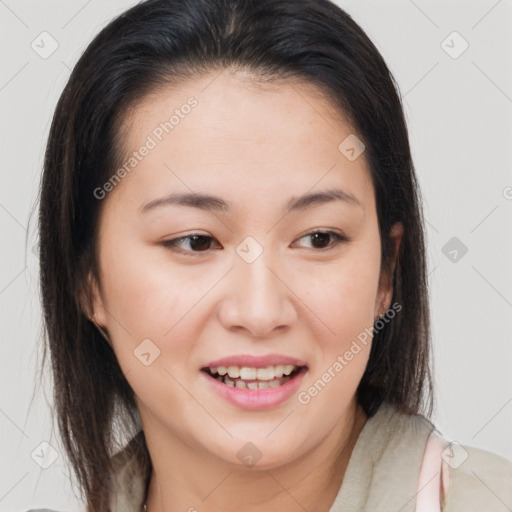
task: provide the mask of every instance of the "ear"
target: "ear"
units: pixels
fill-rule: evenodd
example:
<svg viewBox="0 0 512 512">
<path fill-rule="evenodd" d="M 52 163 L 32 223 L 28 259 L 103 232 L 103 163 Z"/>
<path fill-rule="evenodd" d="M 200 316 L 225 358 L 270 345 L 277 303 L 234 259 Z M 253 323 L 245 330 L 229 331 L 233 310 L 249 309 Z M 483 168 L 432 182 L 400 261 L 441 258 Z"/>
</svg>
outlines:
<svg viewBox="0 0 512 512">
<path fill-rule="evenodd" d="M 402 222 L 397 222 L 391 227 L 389 236 L 390 236 L 392 247 L 391 261 L 386 269 L 384 269 L 380 277 L 379 287 L 379 291 L 376 302 L 374 315 L 375 319 L 384 314 L 390 307 L 393 294 L 393 276 L 397 262 L 398 254 L 404 231 Z"/>
<path fill-rule="evenodd" d="M 107 315 L 103 303 L 103 301 L 98 283 L 91 271 L 88 274 L 85 287 L 80 296 L 80 302 L 83 313 L 96 324 L 98 328 L 105 330 Z"/>
</svg>

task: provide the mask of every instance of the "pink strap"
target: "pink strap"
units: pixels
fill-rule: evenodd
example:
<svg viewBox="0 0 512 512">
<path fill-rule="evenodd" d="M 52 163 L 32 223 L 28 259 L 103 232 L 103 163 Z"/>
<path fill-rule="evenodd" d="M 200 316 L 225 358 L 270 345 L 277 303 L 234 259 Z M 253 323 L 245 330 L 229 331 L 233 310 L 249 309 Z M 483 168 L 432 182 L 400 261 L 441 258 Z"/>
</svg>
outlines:
<svg viewBox="0 0 512 512">
<path fill-rule="evenodd" d="M 448 491 L 449 483 L 449 466 L 442 456 L 443 452 L 450 443 L 435 430 L 430 433 L 427 441 L 421 466 L 418 482 L 416 506 L 416 512 L 442 512 L 442 504 L 441 493 L 444 499 Z"/>
</svg>

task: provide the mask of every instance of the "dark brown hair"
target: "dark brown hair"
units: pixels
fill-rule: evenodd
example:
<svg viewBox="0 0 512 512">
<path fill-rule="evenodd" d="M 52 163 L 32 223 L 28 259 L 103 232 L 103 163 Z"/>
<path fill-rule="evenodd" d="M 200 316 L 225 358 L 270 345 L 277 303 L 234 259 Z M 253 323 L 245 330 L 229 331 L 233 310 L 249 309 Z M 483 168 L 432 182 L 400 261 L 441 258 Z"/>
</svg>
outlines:
<svg viewBox="0 0 512 512">
<path fill-rule="evenodd" d="M 114 19 L 92 41 L 75 66 L 56 107 L 46 150 L 39 211 L 41 289 L 46 341 L 42 367 L 50 350 L 56 415 L 64 445 L 91 512 L 104 512 L 115 490 L 111 477 L 110 456 L 123 445 L 116 437 L 120 432 L 128 440 L 140 431 L 133 392 L 121 370 L 112 349 L 85 314 L 81 298 L 87 291 L 87 276 L 91 271 L 98 281 L 96 236 L 101 203 L 92 192 L 111 177 L 121 157 L 119 128 L 128 109 L 157 88 L 217 69 L 248 69 L 256 81 L 297 80 L 314 85 L 326 94 L 334 108 L 345 115 L 366 147 L 365 153 L 375 191 L 382 255 L 382 271 L 387 269 L 393 253 L 388 231 L 395 222 L 401 221 L 405 229 L 393 278 L 393 301 L 401 305 L 401 312 L 375 333 L 368 364 L 357 391 L 357 399 L 370 417 L 383 401 L 394 404 L 405 414 L 422 413 L 430 418 L 433 405 L 430 354 L 430 330 L 423 223 L 419 193 L 401 101 L 394 79 L 376 47 L 349 15 L 328 0 L 149 0 L 139 4 Z M 136 437 L 141 459 L 151 464 L 142 432 Z"/>
</svg>

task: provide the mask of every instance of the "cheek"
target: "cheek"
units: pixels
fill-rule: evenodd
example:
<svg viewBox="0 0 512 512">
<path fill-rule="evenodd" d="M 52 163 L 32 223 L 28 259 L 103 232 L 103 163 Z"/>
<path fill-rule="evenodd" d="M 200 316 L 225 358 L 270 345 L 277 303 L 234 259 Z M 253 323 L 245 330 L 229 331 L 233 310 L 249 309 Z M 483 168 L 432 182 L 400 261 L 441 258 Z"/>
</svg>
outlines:
<svg viewBox="0 0 512 512">
<path fill-rule="evenodd" d="M 318 358 L 310 369 L 310 373 L 298 393 L 296 398 L 302 413 L 318 424 L 318 428 L 334 428 L 339 420 L 339 412 L 345 409 L 353 398 L 366 368 L 371 348 L 374 308 L 378 283 L 380 258 L 372 249 L 345 260 L 324 275 L 320 274 L 314 279 L 308 279 L 309 289 L 305 292 L 306 302 L 319 320 L 310 324 L 316 326 L 313 335 L 317 349 Z"/>
<path fill-rule="evenodd" d="M 171 329 L 178 321 L 193 305 L 202 286 L 206 286 L 204 278 L 190 266 L 178 267 L 170 262 L 164 250 L 157 247 L 144 246 L 139 243 L 123 251 L 121 245 L 106 250 L 103 265 L 105 269 L 105 306 L 112 314 L 116 313 L 126 324 L 126 330 L 147 337 L 154 336 L 159 338 Z"/>
<path fill-rule="evenodd" d="M 299 281 L 302 292 L 299 296 L 304 297 L 304 302 L 315 314 L 318 318 L 318 339 L 322 339 L 336 343 L 357 336 L 364 328 L 372 325 L 380 270 L 380 260 L 379 247 L 368 246 L 364 250 L 361 245 L 361 250 L 354 250 L 347 254 L 347 258 L 341 258 L 331 265 L 319 264 L 314 271 L 304 269 L 299 275 L 307 276 Z"/>
<path fill-rule="evenodd" d="M 207 290 L 207 279 L 198 280 L 197 271 L 193 278 L 190 269 L 186 272 L 177 271 L 162 257 L 158 248 L 132 249 L 123 251 L 122 246 L 118 245 L 118 258 L 113 247 L 105 250 L 104 257 L 102 261 L 104 290 L 103 301 L 106 311 L 107 324 L 115 353 L 126 375 L 135 370 L 138 375 L 141 363 L 135 356 L 144 340 L 150 340 L 157 348 L 149 343 L 150 352 L 158 353 L 158 363 L 162 363 L 167 356 L 167 349 L 171 341 L 173 358 L 185 358 L 192 345 L 181 340 L 193 340 L 198 334 L 194 331 L 196 323 L 189 321 L 193 316 L 196 305 Z M 136 378 L 135 371 L 131 378 Z M 144 385 L 143 381 L 136 386 Z"/>
</svg>

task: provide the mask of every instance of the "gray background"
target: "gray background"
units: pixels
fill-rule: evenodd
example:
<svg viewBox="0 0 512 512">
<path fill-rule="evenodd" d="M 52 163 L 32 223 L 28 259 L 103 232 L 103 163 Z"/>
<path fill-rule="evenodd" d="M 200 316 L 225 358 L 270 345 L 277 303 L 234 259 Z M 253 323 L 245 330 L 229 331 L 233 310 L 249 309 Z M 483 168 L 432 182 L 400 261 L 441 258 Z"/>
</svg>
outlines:
<svg viewBox="0 0 512 512">
<path fill-rule="evenodd" d="M 365 29 L 384 56 L 402 91 L 415 161 L 425 201 L 434 344 L 437 406 L 434 422 L 446 437 L 512 458 L 512 272 L 509 265 L 512 260 L 512 175 L 511 171 L 512 79 L 511 61 L 512 0 L 444 1 L 409 0 L 377 1 L 350 0 L 337 2 Z M 68 479 L 62 447 L 50 430 L 51 385 L 38 391 L 29 409 L 39 355 L 40 308 L 38 290 L 36 215 L 28 222 L 36 200 L 44 148 L 53 110 L 71 69 L 88 42 L 112 17 L 135 2 L 115 0 L 61 1 L 0 0 L 0 65 L 1 153 L 0 224 L 2 236 L 0 271 L 1 380 L 0 413 L 0 511 L 19 511 L 45 506 L 71 512 L 82 510 Z M 49 442 L 60 456 L 45 470 L 35 463 L 43 442 Z M 45 59 L 30 46 L 39 44 L 39 52 L 51 50 L 51 39 L 39 35 L 46 30 L 58 44 L 56 51 Z M 466 40 L 470 47 L 460 56 Z"/>
</svg>

